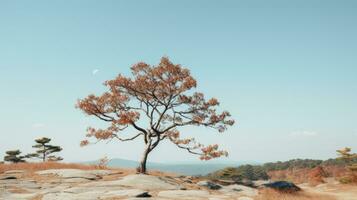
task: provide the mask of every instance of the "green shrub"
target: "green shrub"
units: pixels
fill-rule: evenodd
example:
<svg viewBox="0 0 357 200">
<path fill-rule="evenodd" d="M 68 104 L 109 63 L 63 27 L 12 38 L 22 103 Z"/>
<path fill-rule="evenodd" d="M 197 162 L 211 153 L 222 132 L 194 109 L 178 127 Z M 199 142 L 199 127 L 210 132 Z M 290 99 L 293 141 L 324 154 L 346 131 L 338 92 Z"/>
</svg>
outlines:
<svg viewBox="0 0 357 200">
<path fill-rule="evenodd" d="M 269 179 L 269 177 L 265 170 L 260 166 L 254 165 L 243 165 L 236 168 L 231 167 L 220 170 L 212 173 L 207 176 L 211 179 L 225 179 L 238 181 L 245 180 L 253 180 L 251 181 L 260 180 L 265 180 Z"/>
</svg>

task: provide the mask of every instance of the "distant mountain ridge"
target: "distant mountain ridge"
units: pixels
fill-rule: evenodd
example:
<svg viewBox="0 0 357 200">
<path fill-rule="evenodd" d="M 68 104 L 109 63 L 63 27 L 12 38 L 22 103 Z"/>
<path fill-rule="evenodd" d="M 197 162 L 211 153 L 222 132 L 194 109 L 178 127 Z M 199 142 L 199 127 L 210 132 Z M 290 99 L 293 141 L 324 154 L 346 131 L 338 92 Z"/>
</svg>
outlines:
<svg viewBox="0 0 357 200">
<path fill-rule="evenodd" d="M 158 170 L 166 172 L 171 172 L 184 175 L 205 175 L 209 173 L 213 172 L 226 167 L 236 167 L 240 165 L 248 163 L 249 162 L 226 162 L 208 163 L 204 161 L 200 162 L 180 162 L 166 163 L 148 162 L 147 165 L 149 170 Z M 136 168 L 139 164 L 139 162 L 131 160 L 115 158 L 110 160 L 108 164 L 109 168 L 110 167 Z M 84 163 L 91 164 L 95 164 L 99 161 L 90 161 Z"/>
</svg>

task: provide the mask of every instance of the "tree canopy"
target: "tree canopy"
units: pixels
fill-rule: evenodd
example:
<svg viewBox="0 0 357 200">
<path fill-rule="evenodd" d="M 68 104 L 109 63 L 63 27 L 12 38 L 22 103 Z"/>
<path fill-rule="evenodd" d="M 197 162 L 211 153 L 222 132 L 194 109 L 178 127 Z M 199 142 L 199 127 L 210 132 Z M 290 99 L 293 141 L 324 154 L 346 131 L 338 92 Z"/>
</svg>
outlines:
<svg viewBox="0 0 357 200">
<path fill-rule="evenodd" d="M 4 157 L 4 161 L 15 163 L 25 162 L 24 158 L 26 157 L 24 156 L 20 156 L 21 152 L 20 150 L 10 150 L 5 152 L 6 154 Z"/>
<path fill-rule="evenodd" d="M 103 121 L 108 122 L 109 126 L 105 129 L 100 129 L 89 127 L 86 137 L 98 140 L 108 140 L 117 139 L 121 141 L 127 141 L 142 137 L 145 144 L 145 150 L 139 171 L 145 173 L 146 169 L 145 163 L 148 155 L 161 141 L 166 139 L 170 141 L 179 148 L 183 149 L 193 154 L 199 155 L 201 160 L 206 160 L 229 155 L 226 151 L 219 149 L 217 144 L 205 146 L 194 139 L 196 138 L 182 138 L 179 128 L 185 126 L 202 126 L 212 128 L 217 130 L 223 132 L 230 126 L 234 124 L 234 120 L 230 119 L 230 112 L 224 111 L 219 113 L 217 109 L 219 102 L 216 98 L 206 99 L 203 93 L 191 91 L 197 86 L 197 82 L 191 75 L 189 70 L 177 64 L 173 64 L 167 57 L 163 57 L 158 65 L 151 66 L 143 62 L 139 62 L 131 67 L 132 77 L 126 77 L 120 73 L 115 79 L 106 81 L 104 84 L 108 87 L 108 91 L 99 96 L 92 94 L 85 98 L 78 101 L 77 107 L 89 115 L 94 116 Z M 122 132 L 131 126 L 137 133 L 130 137 L 124 138 Z M 91 142 L 87 139 L 80 142 L 83 147 Z"/>
<path fill-rule="evenodd" d="M 48 161 L 58 161 L 63 160 L 63 158 L 56 156 L 50 154 L 56 153 L 62 151 L 62 148 L 59 146 L 50 145 L 49 143 L 51 140 L 51 139 L 46 137 L 42 137 L 35 140 L 35 141 L 37 144 L 32 147 L 38 149 L 35 153 L 27 154 L 27 157 L 30 158 L 38 158 L 42 160 L 43 162 Z"/>
</svg>

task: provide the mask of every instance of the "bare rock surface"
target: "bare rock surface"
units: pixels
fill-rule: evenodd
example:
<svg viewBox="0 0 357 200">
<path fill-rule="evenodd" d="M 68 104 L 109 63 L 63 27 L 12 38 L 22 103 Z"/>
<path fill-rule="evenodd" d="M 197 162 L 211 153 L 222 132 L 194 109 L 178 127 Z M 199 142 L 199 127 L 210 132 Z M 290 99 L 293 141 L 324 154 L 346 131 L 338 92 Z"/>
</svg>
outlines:
<svg viewBox="0 0 357 200">
<path fill-rule="evenodd" d="M 36 197 L 37 195 L 33 193 L 24 193 L 26 194 L 18 193 L 8 193 L 10 194 L 5 193 L 3 198 L 0 195 L 0 200 L 1 198 L 4 200 L 30 200 Z"/>
<path fill-rule="evenodd" d="M 96 200 L 98 199 L 100 194 L 98 192 L 94 191 L 90 192 L 74 194 L 76 193 L 67 193 L 63 192 L 55 193 L 51 193 L 45 194 L 42 198 L 42 200 Z"/>
<path fill-rule="evenodd" d="M 26 172 L 23 170 L 10 170 L 3 173 L 5 174 L 9 175 L 7 174 L 13 174 L 11 175 L 16 174 L 22 174 Z"/>
<path fill-rule="evenodd" d="M 250 197 L 240 197 L 236 200 L 254 200 Z"/>
<path fill-rule="evenodd" d="M 253 200 L 248 198 L 257 194 L 256 189 L 251 188 L 249 189 L 244 186 L 235 186 L 237 185 L 214 187 L 211 189 L 212 184 L 207 182 L 202 182 L 198 184 L 192 178 L 186 177 L 156 176 L 152 175 L 130 174 L 125 176 L 114 170 L 90 170 L 68 169 L 58 169 L 54 170 L 46 170 L 29 173 L 20 170 L 7 172 L 1 174 L 2 177 L 15 175 L 16 179 L 6 179 L 0 180 L 0 200 L 98 200 L 125 200 L 202 200 Z M 189 182 L 186 180 L 193 180 Z"/>
<path fill-rule="evenodd" d="M 136 175 L 129 175 L 120 180 L 112 182 L 112 183 L 117 184 L 122 186 L 133 187 L 141 189 L 152 190 L 171 190 L 180 189 L 180 185 L 175 182 L 171 179 L 163 177 L 160 177 L 148 175 L 134 174 Z"/>
<path fill-rule="evenodd" d="M 168 191 L 162 191 L 158 193 L 158 197 L 161 197 L 169 199 L 183 199 L 190 200 L 209 199 L 209 197 L 210 195 L 208 191 L 200 190 L 170 190 Z"/>
<path fill-rule="evenodd" d="M 224 186 L 221 190 L 222 192 L 227 193 L 234 193 L 238 192 L 243 195 L 250 197 L 254 197 L 254 196 L 258 195 L 258 190 L 254 188 L 249 187 L 241 185 L 234 184 L 236 185 Z"/>
</svg>

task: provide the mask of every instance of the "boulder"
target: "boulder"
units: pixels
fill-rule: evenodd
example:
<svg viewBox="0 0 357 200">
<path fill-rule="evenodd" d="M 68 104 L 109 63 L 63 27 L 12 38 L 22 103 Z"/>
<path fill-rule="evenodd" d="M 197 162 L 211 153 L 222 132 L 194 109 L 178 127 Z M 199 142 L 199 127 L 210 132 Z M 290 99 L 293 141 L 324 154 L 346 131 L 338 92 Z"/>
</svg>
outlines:
<svg viewBox="0 0 357 200">
<path fill-rule="evenodd" d="M 224 186 L 220 191 L 222 191 L 226 193 L 227 194 L 237 193 L 238 192 L 240 194 L 251 197 L 256 196 L 258 194 L 258 190 L 254 188 L 246 186 L 240 185 L 235 184 L 235 185 Z"/>
<path fill-rule="evenodd" d="M 274 181 L 276 182 L 268 183 L 263 185 L 264 187 L 274 189 L 283 192 L 296 192 L 301 190 L 300 188 L 293 183 L 292 182 L 284 181 Z"/>
<path fill-rule="evenodd" d="M 207 188 L 211 190 L 218 190 L 222 188 L 222 186 L 212 182 L 208 181 L 201 181 L 197 183 L 197 185 Z"/>
</svg>

